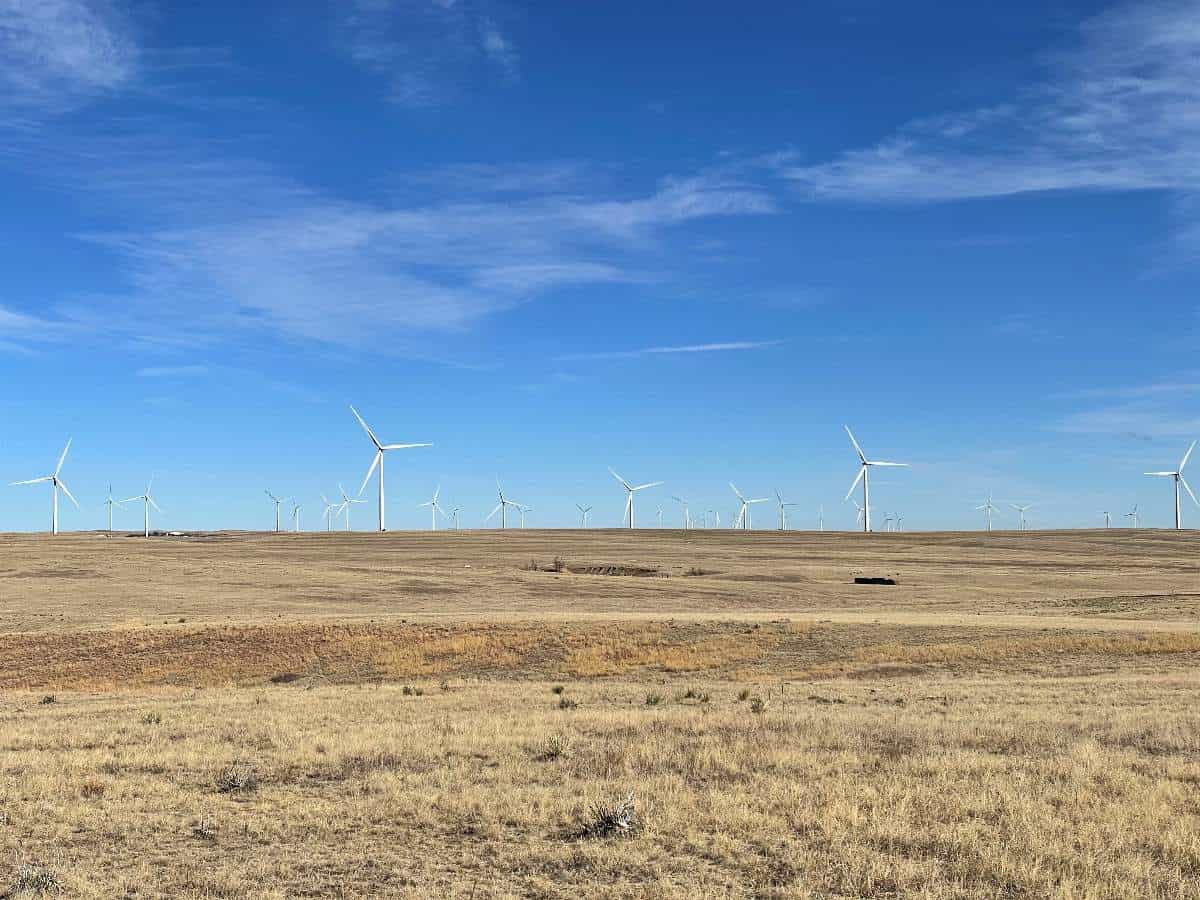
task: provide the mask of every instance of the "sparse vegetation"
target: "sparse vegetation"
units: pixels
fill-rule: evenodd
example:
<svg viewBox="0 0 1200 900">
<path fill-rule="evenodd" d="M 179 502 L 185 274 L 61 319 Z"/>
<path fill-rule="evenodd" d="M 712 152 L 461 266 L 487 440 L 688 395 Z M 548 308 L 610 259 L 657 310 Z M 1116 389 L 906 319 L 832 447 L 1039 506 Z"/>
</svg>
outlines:
<svg viewBox="0 0 1200 900">
<path fill-rule="evenodd" d="M 767 704 L 765 699 L 759 696 L 751 697 L 750 704 L 750 711 L 756 714 L 761 714 L 765 712 L 767 708 Z"/>
<path fill-rule="evenodd" d="M 580 704 L 578 701 L 565 695 L 559 696 L 558 708 L 562 710 L 572 710 L 578 708 Z"/>
<path fill-rule="evenodd" d="M 163 721 L 161 713 L 152 710 L 143 714 L 140 720 L 144 725 L 160 725 Z"/>
<path fill-rule="evenodd" d="M 560 735 L 551 735 L 541 745 L 535 754 L 535 759 L 545 762 L 561 759 L 567 755 L 569 747 L 567 739 Z"/>
<path fill-rule="evenodd" d="M 215 780 L 215 786 L 218 793 L 229 794 L 251 792 L 257 790 L 259 782 L 254 766 L 249 762 L 242 760 L 237 760 L 218 774 Z"/>
<path fill-rule="evenodd" d="M 742 688 L 737 692 L 736 698 L 738 702 L 744 702 L 750 699 L 751 693 L 750 688 Z"/>
<path fill-rule="evenodd" d="M 602 801 L 594 803 L 591 807 L 586 821 L 580 830 L 580 837 L 594 838 L 628 837 L 640 830 L 642 824 L 637 815 L 634 796 L 631 792 L 623 799 L 613 802 Z"/>
<path fill-rule="evenodd" d="M 661 693 L 652 691 L 645 694 L 644 701 L 645 705 L 650 706 L 656 706 L 662 704 L 663 697 Z"/>
<path fill-rule="evenodd" d="M 424 691 L 420 686 L 404 685 L 402 692 L 404 696 L 424 696 Z"/>
<path fill-rule="evenodd" d="M 50 705 L 56 703 L 57 699 L 56 695 L 52 694 L 47 694 L 42 697 L 39 701 L 39 705 Z"/>
<path fill-rule="evenodd" d="M 28 862 L 23 862 L 18 864 L 9 896 L 16 897 L 42 896 L 62 892 L 62 886 L 56 874 L 44 865 Z"/>
</svg>

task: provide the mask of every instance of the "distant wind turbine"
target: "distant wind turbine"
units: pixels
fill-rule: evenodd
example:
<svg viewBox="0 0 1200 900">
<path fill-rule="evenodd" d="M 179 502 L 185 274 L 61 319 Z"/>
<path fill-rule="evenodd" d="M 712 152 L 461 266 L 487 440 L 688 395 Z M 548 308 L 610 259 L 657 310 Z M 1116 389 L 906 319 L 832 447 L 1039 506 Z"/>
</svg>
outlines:
<svg viewBox="0 0 1200 900">
<path fill-rule="evenodd" d="M 657 507 L 657 525 L 659 529 L 663 529 L 663 523 L 664 513 L 663 508 L 660 503 Z"/>
<path fill-rule="evenodd" d="M 634 505 L 634 494 L 638 491 L 661 485 L 665 482 L 657 481 L 632 486 L 609 466 L 609 472 L 625 489 L 627 495 L 622 525 L 631 529 L 635 528 Z"/>
<path fill-rule="evenodd" d="M 591 506 L 585 507 L 579 504 L 575 504 L 581 513 L 581 523 L 580 527 L 586 529 L 588 516 L 592 508 Z"/>
<path fill-rule="evenodd" d="M 459 517 L 460 507 L 456 506 L 451 509 L 450 514 L 453 529 L 456 531 L 460 531 Z"/>
<path fill-rule="evenodd" d="M 269 490 L 263 491 L 271 500 L 274 504 L 275 510 L 275 521 L 274 530 L 277 534 L 281 530 L 280 523 L 280 505 L 290 498 L 282 497 L 277 497 Z"/>
<path fill-rule="evenodd" d="M 783 531 L 787 529 L 786 509 L 797 506 L 798 504 L 789 502 L 785 502 L 780 491 L 776 488 L 775 492 L 778 504 L 779 518 L 779 530 Z"/>
<path fill-rule="evenodd" d="M 419 504 L 420 507 L 430 507 L 431 511 L 431 530 L 437 531 L 437 517 L 440 513 L 445 519 L 446 515 L 439 503 L 440 485 L 435 488 L 435 492 L 431 500 L 424 503 Z"/>
<path fill-rule="evenodd" d="M 520 518 L 520 523 L 519 528 L 524 529 L 525 527 L 525 516 L 527 512 L 533 511 L 533 508 L 529 506 L 518 504 L 517 506 Z"/>
<path fill-rule="evenodd" d="M 986 530 L 990 533 L 993 529 L 992 521 L 993 514 L 997 508 L 993 503 L 990 493 L 988 497 L 983 505 L 976 507 L 976 510 L 985 511 L 986 523 Z"/>
<path fill-rule="evenodd" d="M 350 409 L 373 444 L 376 452 L 360 488 L 360 497 L 375 470 L 379 469 L 378 488 L 378 509 L 379 531 L 386 531 L 385 508 L 385 494 L 384 461 L 385 453 L 389 451 L 433 446 L 429 443 L 382 444 L 355 408 L 351 405 Z"/>
<path fill-rule="evenodd" d="M 326 523 L 326 531 L 333 531 L 333 520 L 339 507 L 337 503 L 330 503 L 326 496 L 322 494 L 321 498 L 323 505 L 323 517 Z"/>
<path fill-rule="evenodd" d="M 350 518 L 351 508 L 353 504 L 362 504 L 366 502 L 365 500 L 348 496 L 340 482 L 338 486 L 343 502 L 339 505 L 337 514 L 344 514 L 345 524 L 345 530 L 350 532 L 351 528 Z"/>
<path fill-rule="evenodd" d="M 819 532 L 823 532 L 824 528 L 823 515 L 823 504 L 819 508 L 818 520 Z"/>
<path fill-rule="evenodd" d="M 891 532 L 893 529 L 893 525 L 894 517 L 890 514 L 884 513 L 885 528 L 885 532 Z"/>
<path fill-rule="evenodd" d="M 1180 488 L 1181 484 L 1196 505 L 1200 507 L 1200 502 L 1184 478 L 1183 471 L 1195 447 L 1197 442 L 1194 440 L 1184 455 L 1175 471 L 1160 471 L 1143 473 L 1149 476 L 1170 477 L 1174 479 L 1175 521 L 1175 529 L 1180 530 L 1182 526 Z"/>
<path fill-rule="evenodd" d="M 740 509 L 734 527 L 736 529 L 750 530 L 752 527 L 750 506 L 755 504 L 768 502 L 770 498 L 761 498 L 749 499 L 745 498 L 734 484 L 730 482 L 730 486 L 740 502 Z"/>
<path fill-rule="evenodd" d="M 856 527 L 863 527 L 864 513 L 864 508 L 856 500 L 851 502 L 853 502 L 856 508 Z"/>
<path fill-rule="evenodd" d="M 52 486 L 52 499 L 51 532 L 56 535 L 59 533 L 59 504 L 58 495 L 60 490 L 65 493 L 78 510 L 79 504 L 59 476 L 72 442 L 72 438 L 69 438 L 59 458 L 54 471 L 51 475 L 11 483 L 12 486 L 49 482 Z"/>
<path fill-rule="evenodd" d="M 1111 515 L 1109 511 L 1103 511 L 1103 515 L 1105 520 L 1105 527 L 1106 529 L 1111 527 Z"/>
<path fill-rule="evenodd" d="M 500 514 L 500 528 L 504 530 L 507 526 L 506 520 L 507 508 L 510 506 L 520 509 L 520 504 L 508 499 L 504 496 L 502 488 L 497 478 L 497 487 L 499 502 L 495 508 L 491 511 L 485 520 L 485 524 L 495 516 L 498 511 Z"/>
<path fill-rule="evenodd" d="M 688 501 L 685 499 L 674 495 L 672 499 L 682 505 L 683 519 L 683 526 L 684 530 L 691 528 L 691 522 Z"/>
<path fill-rule="evenodd" d="M 896 514 L 895 519 L 895 525 L 894 530 L 898 532 L 902 531 L 902 526 L 903 516 L 899 514 Z"/>
<path fill-rule="evenodd" d="M 107 508 L 108 526 L 106 531 L 110 537 L 112 533 L 113 505 L 122 506 L 122 502 L 114 499 L 112 492 L 111 482 L 108 487 L 108 494 L 104 504 Z"/>
<path fill-rule="evenodd" d="M 908 467 L 909 464 L 874 460 L 868 460 L 864 452 L 847 425 L 844 427 L 860 459 L 860 466 L 859 471 L 846 496 L 848 500 L 861 480 L 863 485 L 863 491 L 862 524 L 864 532 L 871 532 L 869 480 L 869 468 L 874 467 Z"/>
<path fill-rule="evenodd" d="M 153 481 L 153 477 L 148 484 L 144 494 L 121 501 L 123 503 L 139 501 L 144 503 L 144 537 L 149 537 L 150 523 L 149 512 L 151 507 L 161 513 L 162 511 L 154 500 L 151 491 Z"/>
<path fill-rule="evenodd" d="M 1131 528 L 1139 528 L 1140 518 L 1138 506 L 1136 503 L 1130 512 L 1125 514 L 1126 517 L 1131 519 Z"/>
<path fill-rule="evenodd" d="M 1031 508 L 1031 504 L 1022 505 L 1010 503 L 1010 505 L 1014 510 L 1018 511 L 1019 517 L 1018 526 L 1018 530 L 1022 531 L 1026 530 L 1026 525 L 1025 512 Z"/>
<path fill-rule="evenodd" d="M 301 512 L 303 508 L 299 503 L 294 503 L 292 512 L 293 524 L 293 531 L 297 533 L 301 531 L 301 526 L 300 522 L 301 518 Z"/>
</svg>

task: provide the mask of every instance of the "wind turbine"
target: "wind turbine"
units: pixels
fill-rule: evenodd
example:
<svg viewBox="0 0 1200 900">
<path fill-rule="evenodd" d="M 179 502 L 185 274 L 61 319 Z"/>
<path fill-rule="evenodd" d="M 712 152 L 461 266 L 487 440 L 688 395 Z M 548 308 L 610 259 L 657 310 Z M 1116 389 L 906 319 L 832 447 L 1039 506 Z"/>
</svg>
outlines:
<svg viewBox="0 0 1200 900">
<path fill-rule="evenodd" d="M 587 519 L 592 507 L 590 506 L 585 507 L 579 504 L 575 504 L 581 513 L 581 528 L 587 528 Z"/>
<path fill-rule="evenodd" d="M 869 460 L 847 425 L 844 427 L 860 459 L 860 469 L 847 494 L 846 499 L 850 498 L 861 479 L 863 486 L 863 492 L 862 523 L 864 532 L 871 532 L 869 482 L 869 467 L 908 467 L 908 463 L 903 463 Z"/>
<path fill-rule="evenodd" d="M 111 538 L 112 530 L 113 505 L 123 505 L 121 501 L 115 500 L 112 494 L 111 482 L 108 487 L 108 494 L 104 504 L 107 508 L 108 524 L 107 533 Z"/>
<path fill-rule="evenodd" d="M 899 514 L 896 514 L 895 519 L 895 523 L 894 530 L 898 532 L 902 531 L 902 527 L 903 516 Z"/>
<path fill-rule="evenodd" d="M 990 493 L 984 504 L 975 508 L 979 510 L 985 511 L 986 521 L 986 531 L 992 532 L 992 521 L 993 513 L 997 508 L 992 501 Z"/>
<path fill-rule="evenodd" d="M 290 498 L 282 497 L 277 497 L 268 490 L 264 490 L 265 494 L 271 499 L 275 507 L 275 523 L 274 530 L 276 533 L 280 532 L 280 505 Z"/>
<path fill-rule="evenodd" d="M 714 511 L 714 519 L 715 523 L 714 527 L 717 529 L 721 529 L 721 520 L 719 511 Z"/>
<path fill-rule="evenodd" d="M 447 516 L 438 501 L 440 493 L 440 485 L 438 485 L 431 500 L 419 505 L 421 507 L 430 507 L 431 511 L 431 530 L 437 531 L 437 517 L 440 513 L 443 517 Z"/>
<path fill-rule="evenodd" d="M 533 508 L 521 504 L 517 504 L 520 517 L 520 523 L 519 528 L 524 529 L 525 527 L 525 513 L 533 511 Z"/>
<path fill-rule="evenodd" d="M 456 531 L 460 531 L 459 518 L 460 507 L 456 506 L 450 511 L 450 515 L 453 525 L 453 529 Z"/>
<path fill-rule="evenodd" d="M 1197 442 L 1194 440 L 1184 455 L 1176 470 L 1168 471 L 1148 472 L 1143 474 L 1151 476 L 1170 477 L 1174 479 L 1175 511 L 1175 529 L 1182 529 L 1181 502 L 1179 489 L 1181 483 L 1195 504 L 1200 507 L 1200 502 L 1184 478 L 1182 473 L 1195 447 Z"/>
<path fill-rule="evenodd" d="M 352 412 L 370 439 L 376 450 L 373 460 L 360 488 L 360 497 L 376 468 L 379 470 L 378 489 L 378 508 L 379 532 L 386 531 L 385 514 L 385 496 L 384 457 L 386 452 L 395 450 L 433 446 L 429 443 L 382 444 L 354 407 L 350 406 Z"/>
<path fill-rule="evenodd" d="M 635 486 L 626 481 L 609 466 L 609 472 L 626 490 L 627 496 L 623 518 L 623 527 L 626 523 L 630 529 L 635 528 L 634 507 L 634 494 L 638 491 L 653 487 L 663 485 L 663 481 L 656 481 Z"/>
<path fill-rule="evenodd" d="M 885 531 L 890 533 L 893 529 L 892 528 L 894 517 L 890 514 L 884 514 L 885 527 Z"/>
<path fill-rule="evenodd" d="M 59 458 L 54 472 L 50 475 L 11 483 L 12 486 L 50 482 L 52 486 L 52 513 L 51 522 L 52 534 L 58 535 L 59 531 L 58 522 L 58 509 L 59 505 L 58 496 L 59 490 L 63 491 L 75 506 L 79 509 L 79 504 L 59 476 L 72 442 L 70 437 Z"/>
<path fill-rule="evenodd" d="M 856 508 L 856 526 L 860 528 L 863 524 L 864 514 L 864 509 L 855 499 L 853 502 Z"/>
<path fill-rule="evenodd" d="M 823 505 L 820 505 L 819 508 L 818 520 L 819 532 L 823 532 L 824 528 L 823 515 Z"/>
<path fill-rule="evenodd" d="M 326 522 L 326 531 L 333 531 L 333 519 L 336 514 L 335 510 L 338 510 L 338 504 L 329 502 L 326 496 L 322 494 L 321 499 L 324 505 L 323 516 Z"/>
<path fill-rule="evenodd" d="M 778 501 L 779 517 L 780 524 L 778 529 L 782 531 L 787 529 L 786 508 L 798 506 L 794 503 L 785 502 L 780 491 L 776 489 L 775 493 Z"/>
<path fill-rule="evenodd" d="M 663 523 L 664 511 L 660 503 L 657 507 L 657 525 L 659 529 L 663 529 Z"/>
<path fill-rule="evenodd" d="M 300 514 L 303 508 L 300 504 L 294 503 L 292 512 L 293 524 L 293 531 L 298 533 L 301 529 L 300 524 Z"/>
<path fill-rule="evenodd" d="M 1111 527 L 1111 515 L 1109 511 L 1103 511 L 1103 515 L 1105 520 L 1105 527 L 1106 529 Z"/>
<path fill-rule="evenodd" d="M 1131 527 L 1137 529 L 1139 525 L 1140 518 L 1137 503 L 1130 512 L 1125 514 L 1125 517 L 1131 518 Z"/>
<path fill-rule="evenodd" d="M 345 522 L 345 530 L 350 532 L 350 513 L 352 504 L 359 504 L 367 502 L 362 499 L 349 497 L 340 482 L 338 486 L 343 501 L 338 508 L 336 515 L 344 512 Z"/>
<path fill-rule="evenodd" d="M 751 521 L 750 506 L 754 504 L 768 502 L 770 498 L 762 498 L 748 499 L 744 497 L 732 482 L 730 482 L 730 487 L 738 498 L 741 504 L 740 509 L 734 528 L 740 528 L 744 530 L 751 530 Z"/>
<path fill-rule="evenodd" d="M 673 496 L 672 499 L 681 504 L 683 513 L 683 528 L 686 530 L 691 528 L 691 522 L 689 509 L 689 505 L 687 500 L 678 496 Z"/>
<path fill-rule="evenodd" d="M 1018 530 L 1022 531 L 1026 530 L 1025 512 L 1031 508 L 1031 504 L 1021 505 L 1010 503 L 1010 505 L 1014 510 L 1018 511 L 1019 517 L 1018 526 Z"/>
<path fill-rule="evenodd" d="M 149 513 L 151 505 L 158 512 L 162 512 L 152 497 L 151 490 L 153 479 L 148 483 L 145 493 L 142 495 L 126 499 L 121 503 L 127 503 L 136 501 L 140 501 L 144 503 L 144 537 L 149 537 Z"/>
<path fill-rule="evenodd" d="M 499 502 L 496 507 L 492 510 L 484 521 L 485 523 L 491 520 L 494 515 L 498 512 L 500 513 L 500 525 L 501 529 L 506 529 L 506 513 L 509 506 L 520 508 L 520 504 L 505 497 L 498 479 L 497 480 L 497 487 Z"/>
</svg>

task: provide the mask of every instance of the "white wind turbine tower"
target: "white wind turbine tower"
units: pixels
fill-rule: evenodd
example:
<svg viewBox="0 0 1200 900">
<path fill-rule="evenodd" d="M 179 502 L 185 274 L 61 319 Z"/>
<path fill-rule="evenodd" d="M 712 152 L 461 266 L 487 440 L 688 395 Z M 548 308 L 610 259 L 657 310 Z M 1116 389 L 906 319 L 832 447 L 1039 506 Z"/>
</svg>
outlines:
<svg viewBox="0 0 1200 900">
<path fill-rule="evenodd" d="M 691 528 L 691 522 L 689 509 L 689 505 L 687 500 L 678 496 L 671 497 L 682 506 L 683 518 L 683 527 L 685 531 Z"/>
<path fill-rule="evenodd" d="M 459 518 L 460 507 L 456 506 L 451 509 L 450 514 L 453 529 L 456 531 L 460 531 Z"/>
<path fill-rule="evenodd" d="M 435 488 L 435 492 L 431 500 L 418 505 L 421 507 L 430 507 L 431 511 L 431 530 L 437 531 L 437 517 L 440 513 L 445 519 L 446 514 L 439 503 L 440 485 Z"/>
<path fill-rule="evenodd" d="M 144 537 L 149 537 L 149 523 L 150 525 L 149 512 L 151 507 L 161 513 L 161 508 L 157 505 L 152 496 L 151 491 L 153 481 L 153 477 L 148 484 L 144 494 L 121 501 L 123 503 L 139 501 L 144 503 Z"/>
<path fill-rule="evenodd" d="M 108 487 L 108 494 L 104 504 L 107 508 L 108 526 L 106 531 L 110 537 L 112 533 L 113 505 L 119 506 L 123 505 L 121 501 L 115 500 L 112 493 L 111 482 Z"/>
<path fill-rule="evenodd" d="M 635 486 L 626 481 L 609 466 L 609 472 L 626 489 L 627 495 L 622 525 L 631 529 L 635 527 L 634 506 L 634 494 L 638 491 L 653 487 L 663 485 L 663 481 L 656 481 Z"/>
<path fill-rule="evenodd" d="M 991 533 L 992 529 L 992 523 L 993 513 L 997 508 L 992 501 L 990 493 L 984 504 L 977 507 L 976 510 L 985 511 L 986 523 L 986 530 Z"/>
<path fill-rule="evenodd" d="M 890 533 L 893 529 L 893 519 L 894 517 L 890 514 L 884 513 L 885 531 Z"/>
<path fill-rule="evenodd" d="M 362 499 L 349 497 L 340 482 L 338 486 L 343 501 L 339 506 L 336 515 L 344 513 L 346 531 L 351 531 L 350 518 L 351 505 L 355 504 L 361 504 L 367 502 Z"/>
<path fill-rule="evenodd" d="M 367 472 L 359 492 L 360 497 L 376 468 L 379 470 L 378 487 L 378 508 L 379 532 L 386 531 L 385 512 L 385 494 L 384 461 L 385 453 L 389 451 L 433 446 L 429 443 L 382 444 L 354 407 L 351 405 L 350 409 L 374 445 L 376 452 L 370 467 Z"/>
<path fill-rule="evenodd" d="M 326 531 L 333 531 L 333 519 L 338 509 L 338 504 L 329 502 L 326 496 L 322 494 L 321 499 L 324 506 L 323 511 L 323 517 L 326 523 Z"/>
<path fill-rule="evenodd" d="M 1140 517 L 1137 503 L 1129 513 L 1125 514 L 1125 517 L 1131 518 L 1131 527 L 1135 529 L 1139 527 Z"/>
<path fill-rule="evenodd" d="M 280 505 L 290 499 L 285 497 L 277 497 L 269 490 L 263 491 L 271 500 L 274 504 L 275 508 L 275 521 L 274 532 L 279 533 L 281 529 L 280 524 Z"/>
<path fill-rule="evenodd" d="M 507 527 L 506 518 L 507 508 L 510 506 L 520 509 L 520 504 L 514 501 L 507 499 L 504 495 L 499 481 L 497 478 L 497 487 L 499 502 L 484 520 L 485 524 L 489 521 L 499 512 L 500 514 L 500 526 L 502 530 Z"/>
<path fill-rule="evenodd" d="M 1031 504 L 1022 505 L 1010 503 L 1010 505 L 1014 510 L 1018 511 L 1019 517 L 1018 526 L 1018 530 L 1022 531 L 1026 530 L 1026 525 L 1025 512 L 1031 508 Z"/>
<path fill-rule="evenodd" d="M 59 490 L 63 491 L 75 506 L 79 509 L 79 504 L 59 476 L 72 442 L 70 437 L 60 456 L 54 472 L 50 475 L 11 483 L 12 486 L 49 482 L 52 486 L 52 505 L 51 528 L 52 534 L 59 534 L 58 496 Z"/>
<path fill-rule="evenodd" d="M 714 526 L 717 530 L 721 528 L 721 520 L 719 511 L 714 511 Z"/>
<path fill-rule="evenodd" d="M 300 524 L 300 514 L 303 508 L 299 503 L 294 503 L 292 512 L 293 524 L 293 531 L 298 533 L 301 529 Z"/>
<path fill-rule="evenodd" d="M 902 529 L 903 516 L 899 514 L 896 514 L 895 519 L 895 523 L 894 530 L 899 533 Z"/>
<path fill-rule="evenodd" d="M 663 508 L 660 503 L 657 507 L 657 525 L 659 529 L 663 529 L 663 523 L 664 513 Z"/>
<path fill-rule="evenodd" d="M 525 527 L 525 513 L 533 511 L 534 508 L 519 504 L 517 506 L 520 517 L 520 523 L 519 528 L 524 529 Z"/>
<path fill-rule="evenodd" d="M 818 520 L 819 532 L 823 532 L 824 528 L 823 515 L 823 504 L 819 508 Z"/>
<path fill-rule="evenodd" d="M 1184 455 L 1176 470 L 1168 471 L 1148 472 L 1143 474 L 1150 476 L 1171 477 L 1174 481 L 1175 521 L 1175 529 L 1180 530 L 1182 526 L 1180 487 L 1181 483 L 1195 504 L 1200 507 L 1200 500 L 1198 500 L 1183 476 L 1183 471 L 1195 447 L 1197 442 L 1194 440 Z"/>
<path fill-rule="evenodd" d="M 844 427 L 860 459 L 860 469 L 847 494 L 846 499 L 850 498 L 861 479 L 863 486 L 862 524 L 864 532 L 871 532 L 869 481 L 869 468 L 874 467 L 908 467 L 908 463 L 902 463 L 868 460 L 863 450 L 848 427 Z"/>
<path fill-rule="evenodd" d="M 751 519 L 750 506 L 759 503 L 769 502 L 769 498 L 762 498 L 748 499 L 744 497 L 731 481 L 730 486 L 740 502 L 740 509 L 734 527 L 736 529 L 751 530 Z"/>
<path fill-rule="evenodd" d="M 1103 511 L 1102 514 L 1105 520 L 1105 527 L 1106 529 L 1111 527 L 1111 515 L 1109 511 Z"/>
<path fill-rule="evenodd" d="M 576 505 L 581 514 L 581 523 L 580 527 L 586 529 L 587 527 L 587 519 L 592 507 L 590 506 L 585 507 L 577 503 Z"/>
<path fill-rule="evenodd" d="M 782 531 L 787 529 L 786 509 L 790 507 L 794 507 L 799 504 L 789 502 L 785 502 L 780 491 L 777 488 L 775 492 L 778 502 L 779 518 L 780 524 L 778 529 Z"/>
</svg>

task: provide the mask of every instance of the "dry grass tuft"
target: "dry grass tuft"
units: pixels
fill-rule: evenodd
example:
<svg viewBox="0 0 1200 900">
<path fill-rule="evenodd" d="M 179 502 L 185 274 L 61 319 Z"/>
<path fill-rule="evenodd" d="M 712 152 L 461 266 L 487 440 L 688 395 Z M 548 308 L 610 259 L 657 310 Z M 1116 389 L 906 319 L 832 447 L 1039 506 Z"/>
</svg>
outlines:
<svg viewBox="0 0 1200 900">
<path fill-rule="evenodd" d="M 11 890 L 7 896 L 20 897 L 40 896 L 61 893 L 62 886 L 56 874 L 48 868 L 40 864 L 27 862 L 23 862 L 18 865 L 14 878 Z"/>
<path fill-rule="evenodd" d="M 590 807 L 588 818 L 578 832 L 579 837 L 597 839 L 631 836 L 642 829 L 642 823 L 637 814 L 632 791 L 624 799 L 614 802 L 598 801 Z"/>
<path fill-rule="evenodd" d="M 215 786 L 218 793 L 228 794 L 237 793 L 247 793 L 257 790 L 259 781 L 255 768 L 251 763 L 241 760 L 237 760 L 217 774 L 215 781 Z"/>
</svg>

